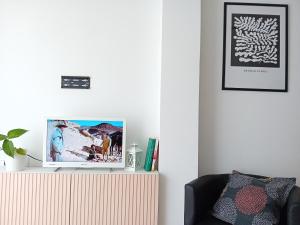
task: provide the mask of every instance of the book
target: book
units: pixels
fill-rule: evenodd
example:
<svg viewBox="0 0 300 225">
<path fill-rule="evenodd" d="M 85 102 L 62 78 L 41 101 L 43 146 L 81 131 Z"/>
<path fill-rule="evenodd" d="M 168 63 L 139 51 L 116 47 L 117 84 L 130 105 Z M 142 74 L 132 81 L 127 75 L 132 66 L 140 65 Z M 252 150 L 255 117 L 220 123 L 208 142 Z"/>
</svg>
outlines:
<svg viewBox="0 0 300 225">
<path fill-rule="evenodd" d="M 146 154 L 144 167 L 145 171 L 151 171 L 152 167 L 153 153 L 155 148 L 156 140 L 155 138 L 149 138 L 148 143 Z"/>
<path fill-rule="evenodd" d="M 152 159 L 153 158 L 152 162 L 152 166 L 151 171 L 157 171 L 158 169 L 158 164 L 159 148 L 159 139 L 156 139 L 155 149 L 154 150 L 153 155 Z"/>
</svg>

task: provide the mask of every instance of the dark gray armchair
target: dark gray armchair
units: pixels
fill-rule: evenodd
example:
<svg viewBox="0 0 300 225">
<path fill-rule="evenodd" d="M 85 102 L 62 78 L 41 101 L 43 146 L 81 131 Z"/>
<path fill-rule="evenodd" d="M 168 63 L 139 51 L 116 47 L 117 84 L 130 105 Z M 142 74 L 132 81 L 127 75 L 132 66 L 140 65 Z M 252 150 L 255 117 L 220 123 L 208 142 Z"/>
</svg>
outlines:
<svg viewBox="0 0 300 225">
<path fill-rule="evenodd" d="M 229 224 L 215 218 L 210 215 L 210 211 L 222 192 L 227 183 L 229 178 L 229 174 L 221 174 L 217 175 L 207 175 L 199 178 L 185 185 L 185 200 L 184 223 L 186 225 L 227 225 Z M 288 200 L 281 213 L 280 225 L 300 225 L 300 188 L 296 185 L 292 190 L 289 196 Z M 262 177 L 260 176 L 251 175 L 257 177 Z"/>
</svg>

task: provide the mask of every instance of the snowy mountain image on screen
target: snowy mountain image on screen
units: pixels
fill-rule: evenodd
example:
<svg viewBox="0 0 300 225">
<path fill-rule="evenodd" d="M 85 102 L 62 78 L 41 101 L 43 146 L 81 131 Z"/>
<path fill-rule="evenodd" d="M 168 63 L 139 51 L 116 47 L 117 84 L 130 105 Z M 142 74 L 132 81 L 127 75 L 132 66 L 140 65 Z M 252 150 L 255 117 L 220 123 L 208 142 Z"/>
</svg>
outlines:
<svg viewBox="0 0 300 225">
<path fill-rule="evenodd" d="M 280 67 L 280 16 L 274 15 L 246 14 L 232 14 L 232 19 L 231 62 L 231 66 L 252 67 L 273 67 L 277 68 Z"/>
</svg>

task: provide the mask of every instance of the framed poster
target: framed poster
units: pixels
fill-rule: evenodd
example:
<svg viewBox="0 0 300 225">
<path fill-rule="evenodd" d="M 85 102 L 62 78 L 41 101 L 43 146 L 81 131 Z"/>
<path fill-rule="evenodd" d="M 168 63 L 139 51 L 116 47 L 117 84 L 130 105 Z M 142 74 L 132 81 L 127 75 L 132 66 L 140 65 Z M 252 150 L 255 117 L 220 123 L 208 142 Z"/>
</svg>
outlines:
<svg viewBox="0 0 300 225">
<path fill-rule="evenodd" d="M 222 90 L 237 90 L 260 91 L 264 91 L 287 92 L 288 88 L 288 5 L 278 4 L 265 4 L 224 2 L 224 26 L 223 49 L 223 65 Z"/>
</svg>

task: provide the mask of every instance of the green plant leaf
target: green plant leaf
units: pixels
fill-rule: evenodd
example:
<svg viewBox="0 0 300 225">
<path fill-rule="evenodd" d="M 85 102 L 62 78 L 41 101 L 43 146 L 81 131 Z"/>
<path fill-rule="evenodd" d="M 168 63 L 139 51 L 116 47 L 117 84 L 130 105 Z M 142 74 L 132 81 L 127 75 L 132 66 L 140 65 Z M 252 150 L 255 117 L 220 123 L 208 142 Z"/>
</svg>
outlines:
<svg viewBox="0 0 300 225">
<path fill-rule="evenodd" d="M 0 141 L 2 141 L 6 139 L 8 137 L 6 135 L 0 134 Z"/>
<path fill-rule="evenodd" d="M 14 148 L 13 142 L 7 139 L 5 139 L 2 145 L 3 150 L 7 155 L 12 157 L 13 158 L 14 158 L 15 150 L 15 146 Z"/>
<path fill-rule="evenodd" d="M 28 131 L 24 129 L 12 129 L 14 130 L 10 130 L 7 135 L 8 139 L 11 139 L 19 137 Z"/>
<path fill-rule="evenodd" d="M 25 156 L 27 153 L 28 152 L 24 149 L 20 148 L 16 148 L 16 152 L 17 154 Z"/>
</svg>

